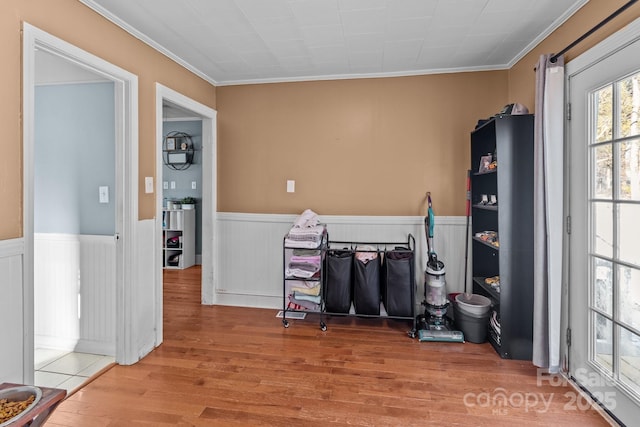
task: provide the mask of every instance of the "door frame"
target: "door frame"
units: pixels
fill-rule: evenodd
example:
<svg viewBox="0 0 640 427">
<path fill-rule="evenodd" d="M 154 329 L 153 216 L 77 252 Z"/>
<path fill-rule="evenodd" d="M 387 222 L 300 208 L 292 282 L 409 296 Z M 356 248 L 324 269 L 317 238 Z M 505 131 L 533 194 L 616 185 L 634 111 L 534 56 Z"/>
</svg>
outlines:
<svg viewBox="0 0 640 427">
<path fill-rule="evenodd" d="M 582 93 L 572 94 L 572 80 L 592 67 L 634 43 L 640 43 L 640 17 L 634 21 L 584 53 L 566 64 L 566 99 L 569 104 L 574 96 L 582 97 Z M 594 397 L 598 398 L 606 406 L 612 404 L 619 411 L 611 410 L 612 417 L 627 417 L 621 421 L 629 423 L 629 414 L 637 409 L 638 405 L 633 400 L 632 396 L 625 396 L 626 392 L 620 388 L 615 387 L 606 380 L 595 379 L 587 372 L 577 379 L 590 384 L 591 388 L 590 393 L 596 390 Z M 581 313 L 574 311 L 583 308 L 574 306 L 575 298 L 572 298 L 572 284 L 571 269 L 572 248 L 568 247 L 569 261 L 566 267 L 567 287 L 567 302 L 568 312 L 566 320 L 569 330 L 575 330 L 575 326 L 571 320 Z M 566 123 L 567 161 L 571 163 L 572 142 L 578 137 L 572 133 L 572 126 L 577 126 L 576 121 L 583 118 L 574 112 L 579 108 L 572 108 L 571 121 Z M 569 201 L 567 209 L 567 215 L 571 216 L 572 209 L 587 209 L 586 203 L 581 206 L 573 206 L 570 195 L 574 187 L 571 182 L 574 172 L 570 166 L 567 171 L 569 177 L 566 181 L 565 191 Z M 573 216 L 571 220 L 571 227 L 574 233 L 587 228 L 586 216 L 583 221 Z M 569 376 L 574 371 L 576 363 L 575 358 L 571 357 L 572 349 L 564 346 L 569 363 Z M 577 339 L 587 339 L 587 346 L 591 345 L 589 336 L 584 336 L 572 331 L 571 336 L 571 345 L 575 347 Z M 621 75 L 625 73 L 624 69 L 620 71 Z M 567 246 L 571 246 L 571 237 Z M 622 394 L 619 399 L 617 392 Z M 634 71 L 629 68 L 628 72 Z"/>
<path fill-rule="evenodd" d="M 201 303 L 210 305 L 215 304 L 217 300 L 215 292 L 217 281 L 217 270 L 215 263 L 217 256 L 216 250 L 217 184 L 217 111 L 157 82 L 156 84 L 156 237 L 162 235 L 162 209 L 163 157 L 162 153 L 163 131 L 163 102 L 167 101 L 180 107 L 191 111 L 202 119 L 202 240 Z M 159 244 L 155 246 L 156 280 L 156 318 L 157 344 L 162 343 L 163 327 L 163 275 L 162 248 Z M 163 240 L 159 237 L 158 241 Z"/>
<path fill-rule="evenodd" d="M 25 242 L 23 271 L 24 361 L 24 378 L 27 383 L 32 383 L 34 378 L 34 160 L 35 116 L 35 50 L 44 50 L 114 82 L 115 102 L 116 196 L 116 298 L 116 362 L 120 364 L 132 364 L 138 360 L 134 345 L 132 315 L 135 308 L 132 302 L 132 285 L 135 281 L 136 249 L 135 237 L 138 214 L 138 85 L 137 76 L 32 25 L 23 22 L 23 79 L 22 86 L 23 116 L 23 233 Z"/>
</svg>

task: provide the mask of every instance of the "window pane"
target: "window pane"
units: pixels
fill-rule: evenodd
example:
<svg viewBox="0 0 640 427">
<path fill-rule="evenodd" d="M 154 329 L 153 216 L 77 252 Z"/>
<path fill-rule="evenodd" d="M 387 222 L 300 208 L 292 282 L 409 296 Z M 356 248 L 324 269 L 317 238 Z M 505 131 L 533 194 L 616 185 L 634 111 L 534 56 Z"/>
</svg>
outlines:
<svg viewBox="0 0 640 427">
<path fill-rule="evenodd" d="M 624 383 L 637 392 L 640 392 L 640 365 L 638 361 L 640 357 L 640 337 L 627 329 L 620 327 L 620 378 Z"/>
<path fill-rule="evenodd" d="M 612 141 L 612 86 L 608 86 L 594 93 L 595 109 L 597 115 L 596 119 L 595 142 Z"/>
<path fill-rule="evenodd" d="M 633 136 L 640 134 L 638 119 L 638 115 L 640 111 L 640 90 L 639 83 L 640 73 L 623 80 L 618 83 L 619 97 L 619 111 L 620 123 L 619 132 L 621 137 Z"/>
<path fill-rule="evenodd" d="M 599 258 L 595 258 L 594 291 L 594 300 L 593 302 L 595 307 L 607 313 L 608 315 L 613 316 L 613 303 L 612 268 L 612 263 L 608 261 Z"/>
<path fill-rule="evenodd" d="M 595 163 L 594 168 L 594 176 L 595 180 L 594 197 L 597 198 L 611 198 L 613 193 L 612 189 L 613 181 L 612 177 L 613 173 L 612 158 L 612 145 L 609 144 L 593 147 L 593 158 Z"/>
<path fill-rule="evenodd" d="M 611 258 L 613 257 L 613 216 L 612 203 L 600 202 L 593 202 L 593 233 L 594 239 L 593 246 L 593 250 L 595 254 Z"/>
<path fill-rule="evenodd" d="M 640 265 L 640 205 L 624 203 L 619 205 L 619 228 L 618 232 L 619 252 L 618 258 L 623 261 L 637 265 Z"/>
<path fill-rule="evenodd" d="M 620 157 L 619 161 L 620 177 L 620 193 L 619 198 L 627 200 L 640 200 L 640 140 L 634 140 L 620 144 Z"/>
<path fill-rule="evenodd" d="M 618 266 L 618 292 L 620 320 L 635 328 L 640 329 L 640 269 L 631 268 L 624 266 Z"/>
<path fill-rule="evenodd" d="M 594 361 L 596 362 L 609 373 L 612 371 L 613 339 L 612 341 L 613 333 L 613 325 L 611 321 L 600 314 L 594 313 L 595 317 L 595 338 Z"/>
</svg>

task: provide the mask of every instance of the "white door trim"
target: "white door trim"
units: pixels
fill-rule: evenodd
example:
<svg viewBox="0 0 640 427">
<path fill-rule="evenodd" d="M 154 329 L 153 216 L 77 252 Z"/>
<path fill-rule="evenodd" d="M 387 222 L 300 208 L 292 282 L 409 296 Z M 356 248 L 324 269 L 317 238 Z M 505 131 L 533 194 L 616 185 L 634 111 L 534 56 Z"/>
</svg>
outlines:
<svg viewBox="0 0 640 427">
<path fill-rule="evenodd" d="M 567 81 L 571 78 L 600 61 L 614 54 L 618 51 L 623 49 L 637 40 L 640 36 L 640 17 L 607 38 L 566 64 L 566 77 Z M 567 89 L 570 86 L 566 85 Z"/>
<path fill-rule="evenodd" d="M 132 364 L 138 360 L 134 343 L 131 318 L 135 309 L 132 297 L 132 285 L 135 281 L 136 252 L 135 234 L 138 217 L 138 85 L 137 76 L 25 22 L 23 27 L 23 222 L 25 245 L 23 294 L 25 335 L 24 354 L 24 378 L 27 383 L 33 383 L 34 323 L 33 295 L 34 279 L 33 251 L 34 223 L 34 133 L 35 89 L 35 50 L 44 50 L 100 75 L 114 82 L 115 95 L 116 155 L 116 233 L 120 236 L 116 246 L 117 255 L 116 352 L 116 361 L 121 364 Z"/>
<path fill-rule="evenodd" d="M 588 212 L 588 204 L 586 198 L 582 197 L 584 193 L 588 194 L 588 189 L 580 190 L 580 185 L 590 185 L 583 178 L 588 175 L 587 155 L 580 151 L 575 151 L 587 138 L 586 123 L 590 114 L 587 95 L 591 91 L 620 77 L 638 70 L 638 62 L 634 60 L 635 56 L 621 51 L 640 41 L 640 18 L 566 64 L 566 102 L 573 102 L 571 109 L 571 120 L 566 123 L 567 135 L 566 141 L 569 178 L 566 182 L 566 192 L 569 197 L 568 213 L 571 217 L 572 236 L 570 237 L 569 260 L 567 267 L 569 293 L 567 322 L 572 331 L 572 343 L 569 349 L 570 374 L 574 376 L 578 383 L 586 385 L 592 395 L 596 398 L 616 417 L 629 424 L 638 410 L 637 397 L 611 381 L 589 359 L 589 350 L 594 344 L 586 328 L 586 316 L 584 312 L 589 296 L 581 287 L 589 280 L 579 276 L 583 263 L 587 269 L 587 263 L 576 257 L 578 248 L 586 247 L 583 236 L 589 225 L 588 215 L 575 214 L 579 212 Z M 615 61 L 617 65 L 609 63 L 602 63 L 606 60 Z M 591 76 L 599 70 L 603 75 Z M 580 154 L 580 162 L 573 158 Z M 576 346 L 587 347 L 585 352 L 581 348 Z M 629 61 L 619 60 L 622 56 Z"/>
<path fill-rule="evenodd" d="M 162 236 L 162 197 L 163 165 L 162 154 L 163 124 L 163 101 L 168 101 L 193 112 L 202 118 L 202 232 L 202 275 L 201 300 L 203 304 L 216 304 L 215 292 L 217 280 L 216 267 L 214 262 L 217 258 L 215 244 L 217 233 L 215 232 L 217 209 L 217 111 L 157 82 L 156 84 L 156 230 L 157 236 Z M 157 339 L 156 346 L 162 342 L 162 265 L 162 248 L 157 244 L 155 248 L 156 276 Z"/>
</svg>

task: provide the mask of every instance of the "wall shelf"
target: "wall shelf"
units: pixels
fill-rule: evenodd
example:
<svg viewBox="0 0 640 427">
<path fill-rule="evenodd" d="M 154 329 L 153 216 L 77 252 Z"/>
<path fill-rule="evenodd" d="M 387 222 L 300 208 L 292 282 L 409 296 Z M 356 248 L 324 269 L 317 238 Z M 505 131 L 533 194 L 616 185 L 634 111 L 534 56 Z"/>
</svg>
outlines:
<svg viewBox="0 0 640 427">
<path fill-rule="evenodd" d="M 162 234 L 163 250 L 163 267 L 169 269 L 184 269 L 195 265 L 195 210 L 169 209 L 163 209 L 163 230 Z"/>
<path fill-rule="evenodd" d="M 185 170 L 189 168 L 193 162 L 195 149 L 190 135 L 184 132 L 172 131 L 166 135 L 163 141 L 163 146 L 162 150 L 163 154 L 163 161 L 165 165 L 174 170 Z"/>
</svg>

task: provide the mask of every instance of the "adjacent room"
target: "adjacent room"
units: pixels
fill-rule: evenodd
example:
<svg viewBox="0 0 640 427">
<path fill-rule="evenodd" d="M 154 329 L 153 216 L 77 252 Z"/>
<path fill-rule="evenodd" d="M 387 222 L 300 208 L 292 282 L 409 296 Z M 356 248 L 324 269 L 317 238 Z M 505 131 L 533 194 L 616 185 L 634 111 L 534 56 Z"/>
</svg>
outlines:
<svg viewBox="0 0 640 427">
<path fill-rule="evenodd" d="M 0 425 L 100 426 L 123 425 L 576 425 L 633 425 L 640 412 L 640 142 L 640 6 L 636 0 L 213 0 L 76 0 L 5 0 L 0 7 L 0 34 L 5 65 L 0 71 L 2 145 L 0 196 L 6 201 L 0 224 L 0 323 L 6 325 L 0 352 Z"/>
</svg>

